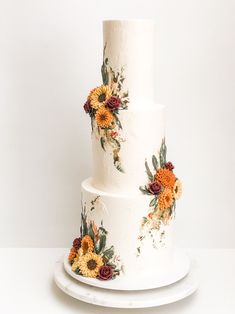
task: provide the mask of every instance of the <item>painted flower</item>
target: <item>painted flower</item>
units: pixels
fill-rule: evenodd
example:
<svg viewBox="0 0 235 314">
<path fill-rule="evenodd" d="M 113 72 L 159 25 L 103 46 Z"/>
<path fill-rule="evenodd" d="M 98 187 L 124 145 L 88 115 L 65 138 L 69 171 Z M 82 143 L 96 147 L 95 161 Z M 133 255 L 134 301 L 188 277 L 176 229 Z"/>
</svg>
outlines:
<svg viewBox="0 0 235 314">
<path fill-rule="evenodd" d="M 162 168 L 161 168 L 157 171 L 156 176 L 156 180 L 160 182 L 161 183 L 163 187 L 173 189 L 175 182 L 176 178 L 173 172 L 168 169 Z"/>
<path fill-rule="evenodd" d="M 93 252 L 94 248 L 94 243 L 92 239 L 89 235 L 85 235 L 82 239 L 81 242 L 81 246 L 83 253 L 84 254 L 88 253 Z"/>
<path fill-rule="evenodd" d="M 74 247 L 77 251 L 81 246 L 81 238 L 80 237 L 75 239 L 74 238 L 73 245 L 73 249 Z"/>
<path fill-rule="evenodd" d="M 68 258 L 68 260 L 71 264 L 77 256 L 77 252 L 75 248 L 71 248 Z"/>
<path fill-rule="evenodd" d="M 170 208 L 173 204 L 173 194 L 171 190 L 172 189 L 166 188 L 160 193 L 158 200 L 158 206 L 160 210 L 166 209 Z"/>
<path fill-rule="evenodd" d="M 101 85 L 103 86 L 98 87 L 91 91 L 89 98 L 91 106 L 93 109 L 97 109 L 104 105 L 107 100 L 112 96 L 112 92 L 109 86 L 105 85 Z"/>
<path fill-rule="evenodd" d="M 159 182 L 155 181 L 151 183 L 150 182 L 148 189 L 152 194 L 156 195 L 160 193 L 161 191 L 161 186 Z"/>
<path fill-rule="evenodd" d="M 100 267 L 99 271 L 98 278 L 102 280 L 109 280 L 113 278 L 113 268 L 110 266 L 107 265 L 105 266 Z"/>
<path fill-rule="evenodd" d="M 175 199 L 178 200 L 180 197 L 182 193 L 182 185 L 181 181 L 177 179 L 174 185 L 173 190 L 173 194 Z"/>
<path fill-rule="evenodd" d="M 116 138 L 118 136 L 118 132 L 114 131 L 113 130 L 110 134 L 112 138 Z"/>
<path fill-rule="evenodd" d="M 90 113 L 92 108 L 91 109 L 91 105 L 90 100 L 87 100 L 83 107 L 86 113 Z"/>
<path fill-rule="evenodd" d="M 151 219 L 153 218 L 153 213 L 151 211 L 148 215 L 148 218 Z"/>
<path fill-rule="evenodd" d="M 121 105 L 121 99 L 119 97 L 115 96 L 111 96 L 105 103 L 106 107 L 110 109 L 110 110 L 114 110 L 119 108 Z"/>
<path fill-rule="evenodd" d="M 78 263 L 79 269 L 83 276 L 88 277 L 94 278 L 98 276 L 100 268 L 103 266 L 103 262 L 102 257 L 94 253 L 90 252 L 80 257 L 77 263 Z"/>
<path fill-rule="evenodd" d="M 102 107 L 98 109 L 96 113 L 95 118 L 97 125 L 102 128 L 109 128 L 111 125 L 114 119 L 114 118 L 111 112 L 107 109 L 103 107 Z"/>
<path fill-rule="evenodd" d="M 174 165 L 170 162 L 168 162 L 165 164 L 165 168 L 171 171 L 174 169 Z"/>
</svg>

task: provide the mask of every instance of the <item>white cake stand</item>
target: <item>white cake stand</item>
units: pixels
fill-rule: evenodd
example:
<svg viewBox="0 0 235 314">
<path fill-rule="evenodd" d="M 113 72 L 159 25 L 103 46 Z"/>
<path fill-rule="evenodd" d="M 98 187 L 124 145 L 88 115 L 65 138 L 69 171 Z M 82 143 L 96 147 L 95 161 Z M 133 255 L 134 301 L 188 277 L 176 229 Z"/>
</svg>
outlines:
<svg viewBox="0 0 235 314">
<path fill-rule="evenodd" d="M 189 271 L 190 265 L 190 260 L 188 256 L 184 250 L 175 249 L 172 255 L 172 265 L 166 271 L 159 274 L 150 273 L 149 276 L 142 276 L 139 274 L 135 277 L 129 277 L 120 275 L 113 280 L 105 281 L 95 279 L 81 276 L 72 271 L 71 266 L 68 261 L 68 253 L 64 257 L 64 268 L 67 273 L 72 277 L 77 280 L 83 283 L 93 286 L 105 289 L 118 290 L 124 290 L 128 291 L 143 290 L 159 288 L 165 286 L 172 284 L 178 281 L 187 275 Z"/>
<path fill-rule="evenodd" d="M 133 291 L 104 289 L 85 284 L 73 278 L 64 270 L 63 258 L 56 263 L 54 271 L 54 279 L 58 287 L 67 294 L 81 301 L 92 304 L 101 306 L 117 308 L 142 308 L 153 307 L 171 303 L 182 299 L 190 295 L 195 292 L 198 286 L 196 266 L 191 264 L 190 272 L 182 279 L 173 284 L 159 288 L 146 290 Z"/>
</svg>

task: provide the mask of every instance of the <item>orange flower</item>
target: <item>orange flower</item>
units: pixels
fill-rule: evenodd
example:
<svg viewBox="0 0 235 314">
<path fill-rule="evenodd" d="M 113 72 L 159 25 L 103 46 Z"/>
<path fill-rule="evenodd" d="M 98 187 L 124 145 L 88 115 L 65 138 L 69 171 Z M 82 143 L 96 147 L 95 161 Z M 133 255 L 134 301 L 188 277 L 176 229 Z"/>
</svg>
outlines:
<svg viewBox="0 0 235 314">
<path fill-rule="evenodd" d="M 173 194 L 171 190 L 172 189 L 166 188 L 160 193 L 158 200 L 158 206 L 160 210 L 167 209 L 171 207 L 173 203 Z"/>
<path fill-rule="evenodd" d="M 93 252 L 94 248 L 94 244 L 92 239 L 89 235 L 85 235 L 82 239 L 81 243 L 81 247 L 84 255 L 85 254 L 88 253 Z"/>
<path fill-rule="evenodd" d="M 76 249 L 72 248 L 71 248 L 68 258 L 69 262 L 74 262 L 72 261 L 76 258 L 77 254 L 77 253 Z"/>
<path fill-rule="evenodd" d="M 104 107 L 102 107 L 98 109 L 95 116 L 95 119 L 97 123 L 97 125 L 101 127 L 102 128 L 106 128 L 110 127 L 114 119 L 113 115 L 112 114 L 109 110 Z"/>
<path fill-rule="evenodd" d="M 175 182 L 176 178 L 173 172 L 169 170 L 164 168 L 161 168 L 157 171 L 156 176 L 156 180 L 160 182 L 161 183 L 163 187 L 171 189 L 173 189 Z"/>
</svg>

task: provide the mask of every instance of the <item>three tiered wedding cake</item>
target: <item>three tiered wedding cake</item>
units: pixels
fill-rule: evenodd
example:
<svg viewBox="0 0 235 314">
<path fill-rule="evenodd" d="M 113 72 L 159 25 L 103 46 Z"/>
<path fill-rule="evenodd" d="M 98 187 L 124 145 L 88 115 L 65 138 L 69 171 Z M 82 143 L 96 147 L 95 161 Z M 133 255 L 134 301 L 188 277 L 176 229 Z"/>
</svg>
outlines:
<svg viewBox="0 0 235 314">
<path fill-rule="evenodd" d="M 102 71 L 103 84 L 91 90 L 84 107 L 85 111 L 91 118 L 92 132 L 93 167 L 93 176 L 82 183 L 82 203 L 80 236 L 74 240 L 68 259 L 71 269 L 79 277 L 96 278 L 92 280 L 107 280 L 119 277 L 135 281 L 137 277 L 142 281 L 149 278 L 163 278 L 170 270 L 174 261 L 174 252 L 172 242 L 172 227 L 174 219 L 176 200 L 181 196 L 181 184 L 174 172 L 174 165 L 167 160 L 164 132 L 164 106 L 154 103 L 154 22 L 147 20 L 108 20 L 103 22 L 103 33 L 104 43 Z"/>
</svg>

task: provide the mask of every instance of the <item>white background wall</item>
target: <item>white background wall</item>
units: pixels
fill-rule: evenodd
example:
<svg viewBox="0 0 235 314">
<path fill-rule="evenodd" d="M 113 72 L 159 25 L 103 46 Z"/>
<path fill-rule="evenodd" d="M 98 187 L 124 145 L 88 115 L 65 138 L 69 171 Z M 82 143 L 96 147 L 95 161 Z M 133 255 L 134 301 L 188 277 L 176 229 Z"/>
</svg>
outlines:
<svg viewBox="0 0 235 314">
<path fill-rule="evenodd" d="M 152 0 L 136 1 L 121 0 L 115 1 L 41 0 L 25 1 L 9 0 L 0 2 L 0 208 L 0 246 L 36 246 L 41 247 L 68 246 L 78 230 L 80 203 L 80 182 L 91 174 L 90 124 L 82 109 L 82 105 L 90 88 L 101 83 L 100 68 L 102 57 L 102 35 L 101 20 L 105 18 L 155 18 L 157 24 L 156 55 L 156 100 L 167 105 L 167 137 L 170 159 L 175 163 L 177 173 L 184 183 L 184 195 L 177 208 L 177 241 L 180 246 L 199 247 L 235 247 L 235 202 L 234 198 L 235 156 L 235 39 L 235 2 L 227 0 L 202 0 L 196 1 L 180 0 L 156 1 Z"/>
</svg>

